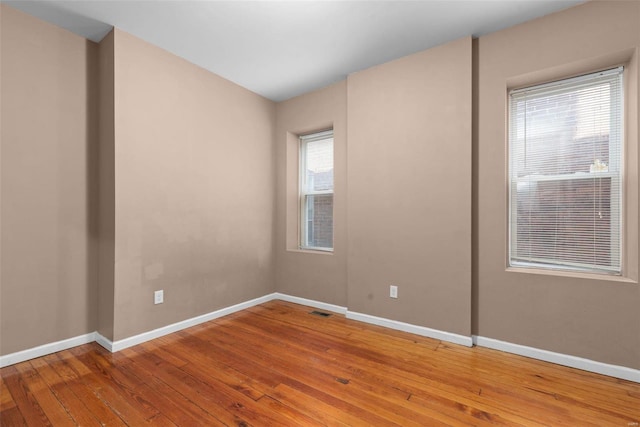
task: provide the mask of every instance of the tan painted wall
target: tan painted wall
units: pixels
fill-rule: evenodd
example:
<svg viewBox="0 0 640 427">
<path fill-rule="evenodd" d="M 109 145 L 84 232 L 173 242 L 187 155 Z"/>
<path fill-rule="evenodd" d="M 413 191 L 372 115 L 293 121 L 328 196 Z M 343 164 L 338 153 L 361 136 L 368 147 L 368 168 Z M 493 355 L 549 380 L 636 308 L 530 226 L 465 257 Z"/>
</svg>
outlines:
<svg viewBox="0 0 640 427">
<path fill-rule="evenodd" d="M 273 232 L 275 191 L 274 144 L 275 106 L 272 102 L 126 33 L 115 30 L 115 262 L 114 339 L 118 340 L 159 327 L 274 292 Z M 153 290 L 164 289 L 164 304 L 153 305 Z"/>
<path fill-rule="evenodd" d="M 346 219 L 347 193 L 346 170 L 347 154 L 346 131 L 346 81 L 341 81 L 323 89 L 282 102 L 277 104 L 276 148 L 277 180 L 276 264 L 276 282 L 278 291 L 287 294 L 346 307 L 346 264 L 347 260 Z M 333 127 L 334 133 L 334 253 L 327 253 L 298 250 L 299 234 L 298 173 L 298 135 L 327 129 Z"/>
<path fill-rule="evenodd" d="M 640 2 L 592 2 L 480 38 L 478 43 L 477 96 L 477 146 L 474 150 L 474 180 L 478 183 L 474 209 L 477 213 L 474 241 L 475 264 L 474 277 L 474 301 L 475 333 L 486 337 L 634 368 L 640 368 L 640 289 L 636 282 L 638 275 L 638 168 L 638 50 L 640 46 Z M 601 280 L 570 275 L 547 275 L 506 271 L 507 254 L 506 157 L 506 121 L 507 88 L 512 85 L 529 84 L 592 71 L 621 62 L 628 62 L 626 72 L 627 143 L 626 164 L 628 176 L 627 193 L 626 275 L 635 281 Z"/>
<path fill-rule="evenodd" d="M 1 135 L 2 257 L 1 261 L 2 305 L 0 309 L 0 354 L 6 354 L 95 331 L 96 323 L 96 184 L 96 86 L 97 46 L 91 42 L 1 4 L 1 12 Z"/>
<path fill-rule="evenodd" d="M 348 80 L 348 306 L 350 310 L 468 336 L 471 332 L 471 80 L 471 38 L 465 38 L 351 75 Z M 399 299 L 389 299 L 389 287 L 398 285 Z"/>
<path fill-rule="evenodd" d="M 99 133 L 98 166 L 99 179 L 98 200 L 99 213 L 98 220 L 98 287 L 97 332 L 109 340 L 113 340 L 114 308 L 115 223 L 115 161 L 114 157 L 115 143 L 114 100 L 114 32 L 112 31 L 99 43 L 98 50 L 99 113 L 98 129 Z"/>
</svg>

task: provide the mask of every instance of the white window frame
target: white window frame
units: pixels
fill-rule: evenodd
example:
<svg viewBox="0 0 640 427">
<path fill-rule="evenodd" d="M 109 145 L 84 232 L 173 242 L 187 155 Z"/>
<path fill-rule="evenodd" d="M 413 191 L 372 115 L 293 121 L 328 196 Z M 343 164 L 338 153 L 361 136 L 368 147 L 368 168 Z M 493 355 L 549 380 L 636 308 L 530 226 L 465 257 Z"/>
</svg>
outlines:
<svg viewBox="0 0 640 427">
<path fill-rule="evenodd" d="M 299 136 L 299 215 L 300 220 L 299 231 L 299 249 L 328 252 L 334 252 L 333 243 L 331 247 L 322 247 L 310 245 L 307 233 L 308 211 L 308 202 L 309 196 L 324 195 L 329 195 L 334 196 L 334 189 L 319 191 L 307 191 L 308 186 L 306 180 L 307 143 L 328 139 L 333 139 L 334 135 L 333 129 L 327 130 Z"/>
<path fill-rule="evenodd" d="M 625 140 L 624 135 L 624 103 L 623 66 L 612 69 L 548 83 L 515 90 L 509 91 L 508 174 L 508 266 L 518 268 L 539 268 L 548 270 L 569 271 L 615 275 L 623 275 L 624 249 L 623 243 L 624 235 L 623 221 L 624 203 L 624 186 L 625 182 L 624 165 Z M 619 79 L 620 95 L 618 104 L 611 103 L 611 118 L 616 113 L 620 120 L 620 126 L 611 126 L 609 140 L 609 154 L 618 152 L 618 156 L 609 157 L 609 170 L 605 172 L 599 172 L 594 176 L 550 175 L 526 176 L 527 183 L 549 180 L 566 180 L 610 178 L 612 187 L 616 182 L 619 204 L 611 207 L 611 218 L 610 229 L 612 254 L 616 250 L 619 257 L 618 267 L 603 267 L 574 265 L 569 261 L 560 262 L 551 259 L 536 259 L 529 262 L 517 259 L 516 245 L 517 221 L 513 219 L 517 212 L 517 201 L 512 200 L 516 193 L 513 188 L 522 178 L 515 177 L 514 169 L 514 124 L 516 119 L 512 107 L 512 95 L 519 93 L 561 85 L 571 82 L 585 80 L 598 76 L 617 74 Z"/>
</svg>

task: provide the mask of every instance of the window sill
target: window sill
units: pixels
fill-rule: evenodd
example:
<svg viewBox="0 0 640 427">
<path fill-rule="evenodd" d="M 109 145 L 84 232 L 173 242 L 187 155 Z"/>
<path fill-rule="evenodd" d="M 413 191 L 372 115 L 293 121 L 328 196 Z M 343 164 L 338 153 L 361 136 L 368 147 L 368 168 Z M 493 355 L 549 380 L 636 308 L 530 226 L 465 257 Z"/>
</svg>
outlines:
<svg viewBox="0 0 640 427">
<path fill-rule="evenodd" d="M 574 271 L 566 271 L 537 268 L 527 267 L 508 267 L 504 270 L 509 273 L 517 273 L 534 274 L 561 277 L 565 277 L 606 281 L 626 283 L 637 284 L 639 281 L 623 276 L 592 273 L 586 273 Z"/>
<path fill-rule="evenodd" d="M 307 254 L 328 255 L 334 255 L 334 250 L 317 250 L 306 248 L 298 248 L 294 249 L 287 249 L 287 252 L 303 253 Z"/>
</svg>

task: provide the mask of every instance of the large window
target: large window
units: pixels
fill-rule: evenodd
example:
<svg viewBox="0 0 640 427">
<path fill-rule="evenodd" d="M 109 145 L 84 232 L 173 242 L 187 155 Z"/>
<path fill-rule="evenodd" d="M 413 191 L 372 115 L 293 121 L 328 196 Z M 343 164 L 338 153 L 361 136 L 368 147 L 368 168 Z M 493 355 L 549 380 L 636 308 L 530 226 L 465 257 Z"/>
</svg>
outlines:
<svg viewBox="0 0 640 427">
<path fill-rule="evenodd" d="M 300 247 L 304 249 L 324 250 L 329 251 L 333 249 L 333 202 L 334 178 L 333 173 L 334 169 L 333 162 L 333 130 L 300 136 L 300 207 L 301 229 Z"/>
<path fill-rule="evenodd" d="M 510 91 L 509 145 L 510 265 L 620 274 L 622 269 L 622 170 L 623 112 L 622 67 L 547 84 Z"/>
</svg>

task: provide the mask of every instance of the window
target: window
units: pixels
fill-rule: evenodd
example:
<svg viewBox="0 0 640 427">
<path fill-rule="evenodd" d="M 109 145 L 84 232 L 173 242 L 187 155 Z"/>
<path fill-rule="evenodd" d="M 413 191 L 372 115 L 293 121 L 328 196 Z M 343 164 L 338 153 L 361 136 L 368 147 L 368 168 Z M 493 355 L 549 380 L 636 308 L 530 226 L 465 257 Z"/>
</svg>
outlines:
<svg viewBox="0 0 640 427">
<path fill-rule="evenodd" d="M 322 250 L 331 251 L 333 247 L 333 192 L 334 188 L 333 165 L 333 130 L 306 135 L 300 137 L 300 204 L 301 232 L 300 247 L 304 249 Z"/>
<path fill-rule="evenodd" d="M 509 95 L 509 153 L 510 265 L 621 274 L 622 196 L 622 144 L 623 114 L 622 67 L 614 69 L 542 85 L 511 91 Z"/>
</svg>

